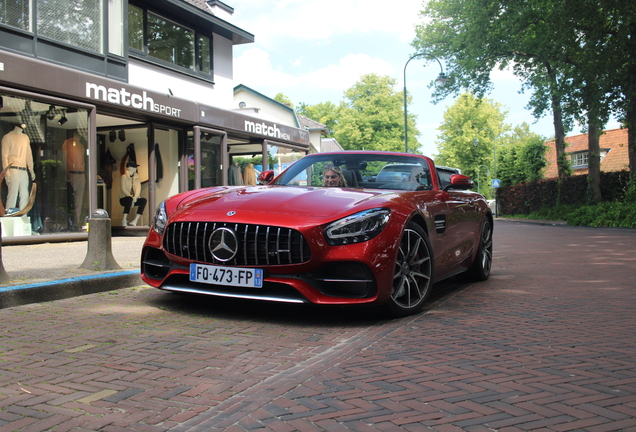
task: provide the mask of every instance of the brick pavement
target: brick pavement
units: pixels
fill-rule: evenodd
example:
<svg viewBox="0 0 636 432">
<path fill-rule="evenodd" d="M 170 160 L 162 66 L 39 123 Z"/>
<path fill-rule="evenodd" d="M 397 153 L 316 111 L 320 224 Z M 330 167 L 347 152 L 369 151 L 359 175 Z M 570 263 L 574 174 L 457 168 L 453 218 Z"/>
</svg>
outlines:
<svg viewBox="0 0 636 432">
<path fill-rule="evenodd" d="M 495 225 L 495 272 L 488 282 L 470 285 L 445 284 L 447 291 L 433 300 L 423 314 L 397 320 L 371 319 L 365 310 L 338 308 L 313 308 L 185 297 L 140 287 L 0 310 L 3 329 L 0 339 L 0 432 L 12 430 L 39 431 L 206 431 L 210 430 L 315 431 L 404 431 L 518 431 L 537 430 L 636 431 L 636 331 L 635 306 L 636 231 L 623 230 L 550 227 L 503 222 Z"/>
</svg>

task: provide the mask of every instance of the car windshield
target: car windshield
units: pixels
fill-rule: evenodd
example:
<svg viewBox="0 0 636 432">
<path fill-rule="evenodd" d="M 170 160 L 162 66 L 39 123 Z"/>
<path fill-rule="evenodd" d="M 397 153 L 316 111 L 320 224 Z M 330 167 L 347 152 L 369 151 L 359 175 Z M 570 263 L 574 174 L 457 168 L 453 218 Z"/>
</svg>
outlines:
<svg viewBox="0 0 636 432">
<path fill-rule="evenodd" d="M 353 153 L 349 154 L 335 154 L 316 154 L 304 157 L 295 163 L 280 175 L 273 184 L 284 186 L 333 187 L 385 189 L 414 191 L 432 189 L 431 177 L 428 164 L 425 158 L 414 156 L 383 154 L 384 153 L 370 154 Z"/>
</svg>

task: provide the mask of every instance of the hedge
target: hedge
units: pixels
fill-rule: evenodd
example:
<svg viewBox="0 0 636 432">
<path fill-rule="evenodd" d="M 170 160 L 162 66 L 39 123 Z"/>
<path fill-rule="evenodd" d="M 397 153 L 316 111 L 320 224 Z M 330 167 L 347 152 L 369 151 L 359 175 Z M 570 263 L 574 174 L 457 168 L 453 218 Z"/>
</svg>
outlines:
<svg viewBox="0 0 636 432">
<path fill-rule="evenodd" d="M 503 187 L 497 189 L 498 208 L 499 213 L 508 215 L 519 214 L 528 214 L 546 207 L 552 207 L 558 204 L 588 204 L 588 175 L 575 175 L 564 178 L 562 182 L 562 194 L 559 198 L 558 179 L 548 179 L 530 183 L 523 183 L 515 186 Z M 604 201 L 621 201 L 625 196 L 629 179 L 629 170 L 613 172 L 601 172 L 601 192 Z"/>
</svg>

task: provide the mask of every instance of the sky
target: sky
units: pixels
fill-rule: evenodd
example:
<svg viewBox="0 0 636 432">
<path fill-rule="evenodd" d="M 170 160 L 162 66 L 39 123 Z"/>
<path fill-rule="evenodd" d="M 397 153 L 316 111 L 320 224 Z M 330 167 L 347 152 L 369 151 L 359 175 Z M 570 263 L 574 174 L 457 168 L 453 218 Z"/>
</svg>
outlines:
<svg viewBox="0 0 636 432">
<path fill-rule="evenodd" d="M 387 75 L 396 80 L 395 91 L 403 92 L 405 64 L 415 51 L 411 44 L 415 36 L 415 25 L 422 23 L 423 0 L 228 0 L 224 2 L 235 9 L 231 23 L 255 36 L 255 43 L 234 46 L 234 80 L 236 84 L 243 84 L 271 98 L 282 92 L 296 106 L 302 103 L 310 105 L 328 101 L 338 104 L 343 100 L 344 92 L 355 84 L 365 74 Z M 438 127 L 442 124 L 444 111 L 455 102 L 455 96 L 450 96 L 437 104 L 432 103 L 431 90 L 427 87 L 440 73 L 438 62 L 424 59 L 412 59 L 406 69 L 406 88 L 412 99 L 407 112 L 417 116 L 418 141 L 422 144 L 418 151 L 431 157 L 437 153 Z M 530 124 L 530 130 L 548 139 L 554 135 L 551 112 L 537 121 L 526 108 L 530 94 L 521 94 L 521 82 L 509 71 L 495 71 L 491 76 L 495 89 L 485 97 L 502 105 L 502 110 L 507 111 L 506 122 L 514 127 L 524 122 Z M 578 127 L 567 135 L 582 133 Z M 606 128 L 618 127 L 617 122 L 611 122 Z"/>
</svg>

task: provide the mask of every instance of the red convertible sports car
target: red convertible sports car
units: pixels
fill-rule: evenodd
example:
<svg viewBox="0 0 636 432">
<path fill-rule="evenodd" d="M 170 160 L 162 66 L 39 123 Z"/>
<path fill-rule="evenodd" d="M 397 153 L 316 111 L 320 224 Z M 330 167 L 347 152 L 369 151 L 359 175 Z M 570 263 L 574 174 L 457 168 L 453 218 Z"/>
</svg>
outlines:
<svg viewBox="0 0 636 432">
<path fill-rule="evenodd" d="M 141 275 L 144 281 L 154 287 L 169 291 L 270 301 L 332 305 L 382 304 L 395 316 L 407 315 L 421 310 L 435 282 L 459 274 L 476 281 L 489 278 L 492 262 L 492 237 L 493 217 L 484 197 L 468 190 L 474 185 L 469 177 L 452 173 L 442 183 L 432 160 L 424 156 L 389 152 L 349 151 L 311 154 L 300 159 L 276 177 L 272 171 L 264 171 L 259 178 L 268 184 L 253 186 L 221 186 L 190 191 L 171 197 L 158 206 L 142 251 Z"/>
</svg>

